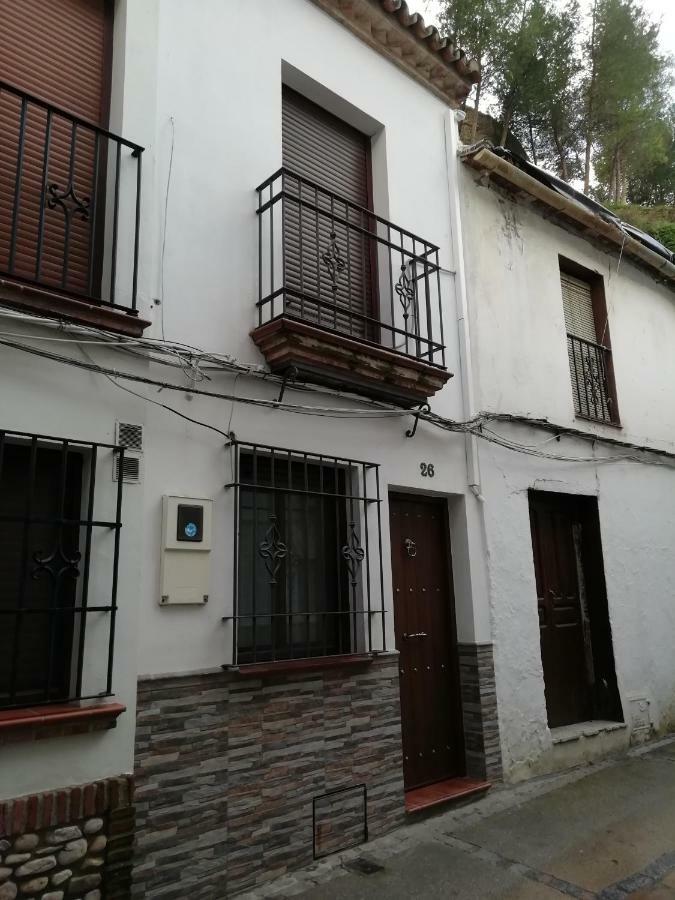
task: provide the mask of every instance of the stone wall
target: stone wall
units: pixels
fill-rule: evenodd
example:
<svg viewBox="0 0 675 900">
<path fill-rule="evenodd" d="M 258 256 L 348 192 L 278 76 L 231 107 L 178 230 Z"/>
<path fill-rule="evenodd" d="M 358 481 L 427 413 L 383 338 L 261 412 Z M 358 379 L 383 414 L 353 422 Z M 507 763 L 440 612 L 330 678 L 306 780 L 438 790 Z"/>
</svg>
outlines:
<svg viewBox="0 0 675 900">
<path fill-rule="evenodd" d="M 315 836 L 328 849 L 338 849 L 342 839 L 353 842 L 363 808 L 359 785 L 367 785 L 367 826 L 371 838 L 401 823 L 404 815 L 397 655 L 387 655 L 361 666 L 269 674 L 251 679 L 233 672 L 142 680 L 139 684 L 136 759 L 137 842 L 133 897 L 144 898 L 219 900 L 312 862 Z M 313 834 L 313 800 L 332 790 L 350 786 L 343 803 L 337 803 L 332 821 L 324 807 L 319 814 L 321 834 Z"/>
<path fill-rule="evenodd" d="M 494 781 L 502 778 L 502 764 L 494 665 L 492 644 L 459 643 L 458 648 L 467 775 Z"/>
<path fill-rule="evenodd" d="M 37 900 L 100 900 L 121 900 L 129 895 L 134 823 L 134 813 L 131 804 L 133 786 L 130 778 L 122 777 L 92 784 L 0 802 L 0 900 L 28 899 Z"/>
</svg>

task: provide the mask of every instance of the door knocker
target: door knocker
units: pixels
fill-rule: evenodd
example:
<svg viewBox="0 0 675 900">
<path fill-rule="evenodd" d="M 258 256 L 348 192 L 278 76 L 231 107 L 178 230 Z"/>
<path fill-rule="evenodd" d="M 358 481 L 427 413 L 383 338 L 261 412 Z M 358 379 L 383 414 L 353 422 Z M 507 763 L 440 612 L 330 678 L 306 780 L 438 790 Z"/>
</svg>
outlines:
<svg viewBox="0 0 675 900">
<path fill-rule="evenodd" d="M 417 550 L 415 541 L 409 538 L 404 539 L 404 544 L 408 557 L 412 558 L 416 557 Z"/>
</svg>

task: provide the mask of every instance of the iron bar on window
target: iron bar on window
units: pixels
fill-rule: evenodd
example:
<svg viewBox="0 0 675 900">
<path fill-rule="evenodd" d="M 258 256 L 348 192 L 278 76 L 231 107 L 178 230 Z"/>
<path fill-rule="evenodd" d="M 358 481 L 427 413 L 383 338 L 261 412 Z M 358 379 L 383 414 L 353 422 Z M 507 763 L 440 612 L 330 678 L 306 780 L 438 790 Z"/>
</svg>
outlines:
<svg viewBox="0 0 675 900">
<path fill-rule="evenodd" d="M 98 468 L 107 457 L 124 454 L 122 447 L 0 429 L 0 708 L 10 709 L 111 695 L 115 633 L 116 597 L 122 509 L 122 478 L 115 486 L 101 487 Z M 93 615 L 96 619 L 93 635 L 87 624 Z M 101 631 L 107 619 L 108 632 Z M 108 505 L 111 515 L 104 516 Z"/>
<path fill-rule="evenodd" d="M 235 491 L 234 608 L 226 620 L 232 624 L 232 665 L 378 652 L 385 649 L 384 602 L 379 481 L 378 466 L 365 461 L 236 441 L 231 446 L 234 479 L 226 487 Z M 375 634 L 379 635 L 379 619 L 382 623 L 382 645 L 375 647 Z"/>
<path fill-rule="evenodd" d="M 0 148 L 0 170 L 13 171 L 14 187 L 4 223 L 0 222 L 0 276 L 83 300 L 115 308 L 132 315 L 137 313 L 142 147 L 0 80 L 0 111 L 9 137 Z"/>
<path fill-rule="evenodd" d="M 258 321 L 260 325 L 278 317 L 293 318 L 445 368 L 440 271 L 437 246 L 283 167 L 257 188 L 259 225 L 259 268 Z M 274 238 L 275 207 L 281 207 L 281 240 Z M 275 256 L 281 255 L 281 262 L 275 267 Z"/>
<path fill-rule="evenodd" d="M 567 333 L 568 352 L 575 410 L 578 415 L 601 422 L 616 423 L 617 417 L 608 377 L 609 366 L 611 362 L 611 350 L 607 347 Z"/>
</svg>

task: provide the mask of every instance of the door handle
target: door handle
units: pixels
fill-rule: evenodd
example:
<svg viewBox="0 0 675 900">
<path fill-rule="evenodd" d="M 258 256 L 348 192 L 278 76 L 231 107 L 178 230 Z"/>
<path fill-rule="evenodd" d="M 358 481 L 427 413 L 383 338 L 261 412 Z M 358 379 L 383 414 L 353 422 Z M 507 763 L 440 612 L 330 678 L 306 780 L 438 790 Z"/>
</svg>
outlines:
<svg viewBox="0 0 675 900">
<path fill-rule="evenodd" d="M 416 632 L 414 633 L 404 633 L 403 636 L 404 639 L 425 638 L 429 635 L 425 632 Z"/>
</svg>

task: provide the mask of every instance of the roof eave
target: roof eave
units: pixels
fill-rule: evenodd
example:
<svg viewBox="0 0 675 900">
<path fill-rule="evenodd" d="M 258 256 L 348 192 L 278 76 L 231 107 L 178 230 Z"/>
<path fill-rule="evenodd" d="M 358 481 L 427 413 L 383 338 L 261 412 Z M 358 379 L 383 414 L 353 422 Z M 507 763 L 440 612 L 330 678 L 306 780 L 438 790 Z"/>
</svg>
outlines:
<svg viewBox="0 0 675 900">
<path fill-rule="evenodd" d="M 424 20 L 418 13 L 410 13 L 405 0 L 311 0 L 318 6 L 340 22 L 356 35 L 453 108 L 460 107 L 480 77 L 479 65 L 446 39 L 442 38 L 435 27 L 425 25 Z"/>
<path fill-rule="evenodd" d="M 461 154 L 463 162 L 481 173 L 486 174 L 500 186 L 515 195 L 517 199 L 524 199 L 582 233 L 583 237 L 592 237 L 614 245 L 627 257 L 642 267 L 647 269 L 651 275 L 675 291 L 675 265 L 631 236 L 618 225 L 606 220 L 580 203 L 546 186 L 485 146 L 465 149 Z"/>
</svg>

